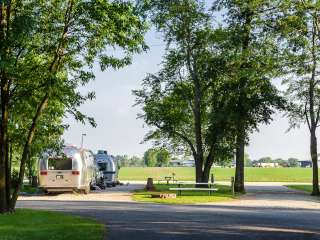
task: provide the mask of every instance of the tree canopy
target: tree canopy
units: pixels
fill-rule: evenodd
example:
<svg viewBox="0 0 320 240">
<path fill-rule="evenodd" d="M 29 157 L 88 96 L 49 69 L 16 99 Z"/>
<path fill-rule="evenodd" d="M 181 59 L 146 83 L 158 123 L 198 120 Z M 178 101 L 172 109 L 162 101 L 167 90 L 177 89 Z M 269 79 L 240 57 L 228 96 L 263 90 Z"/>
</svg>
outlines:
<svg viewBox="0 0 320 240">
<path fill-rule="evenodd" d="M 20 160 L 19 182 L 22 183 L 26 164 L 29 158 L 34 141 L 52 127 L 62 129 L 61 120 L 67 113 L 72 115 L 81 122 L 87 121 L 95 126 L 94 119 L 80 112 L 77 108 L 87 100 L 94 98 L 94 93 L 81 94 L 77 88 L 86 84 L 94 78 L 93 68 L 98 64 L 102 71 L 110 67 L 116 69 L 130 64 L 132 55 L 146 49 L 143 35 L 148 27 L 131 1 L 106 1 L 62 0 L 56 1 L 28 0 L 10 0 L 0 2 L 0 74 L 1 92 L 0 175 L 0 212 L 13 211 L 20 188 L 20 184 L 10 195 L 10 167 L 8 153 L 16 131 L 21 132 L 17 143 Z M 115 48 L 123 53 L 119 56 L 114 54 Z"/>
</svg>

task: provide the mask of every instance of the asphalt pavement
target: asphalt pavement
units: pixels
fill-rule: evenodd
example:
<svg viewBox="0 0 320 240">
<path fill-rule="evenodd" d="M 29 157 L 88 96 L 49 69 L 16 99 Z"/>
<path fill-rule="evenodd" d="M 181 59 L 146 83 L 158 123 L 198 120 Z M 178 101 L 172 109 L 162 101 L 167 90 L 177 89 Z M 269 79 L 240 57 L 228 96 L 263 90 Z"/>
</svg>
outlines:
<svg viewBox="0 0 320 240">
<path fill-rule="evenodd" d="M 292 190 L 279 186 L 249 186 L 248 195 L 241 200 L 217 204 L 195 205 L 165 205 L 118 201 L 71 201 L 25 200 L 17 202 L 19 207 L 60 211 L 94 218 L 105 224 L 107 229 L 105 239 L 112 240 L 216 240 L 278 240 L 303 240 L 320 239 L 320 203 L 319 198 L 313 198 L 302 192 Z"/>
</svg>

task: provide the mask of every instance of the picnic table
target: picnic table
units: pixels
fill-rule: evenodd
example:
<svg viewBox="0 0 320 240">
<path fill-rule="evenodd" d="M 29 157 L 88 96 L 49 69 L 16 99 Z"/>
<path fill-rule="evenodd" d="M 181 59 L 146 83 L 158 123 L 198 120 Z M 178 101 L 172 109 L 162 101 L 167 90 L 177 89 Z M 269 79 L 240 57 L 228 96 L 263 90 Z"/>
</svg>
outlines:
<svg viewBox="0 0 320 240">
<path fill-rule="evenodd" d="M 187 182 L 177 182 L 178 187 L 176 188 L 169 188 L 170 191 L 178 191 L 178 195 L 180 196 L 182 195 L 182 191 L 207 191 L 210 196 L 212 192 L 218 191 L 218 188 L 214 188 L 214 183 L 210 182 L 206 183 L 201 183 L 197 182 L 193 183 Z M 188 185 L 203 186 L 207 186 L 203 188 L 195 187 L 181 187 L 184 185 Z"/>
<path fill-rule="evenodd" d="M 168 186 L 171 180 L 172 183 L 176 183 L 179 181 L 177 180 L 176 180 L 174 175 L 170 176 L 165 176 L 164 179 L 162 179 L 158 180 L 158 184 L 161 182 L 165 181 L 167 184 Z"/>
</svg>

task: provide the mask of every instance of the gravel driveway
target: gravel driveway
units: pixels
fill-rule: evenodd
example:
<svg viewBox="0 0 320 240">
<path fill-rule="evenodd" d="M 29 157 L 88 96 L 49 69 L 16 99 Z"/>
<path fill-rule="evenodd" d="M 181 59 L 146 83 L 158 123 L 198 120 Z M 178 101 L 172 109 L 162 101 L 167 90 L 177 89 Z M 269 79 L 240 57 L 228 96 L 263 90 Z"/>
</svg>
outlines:
<svg viewBox="0 0 320 240">
<path fill-rule="evenodd" d="M 119 201 L 109 199 L 108 201 L 84 201 L 58 201 L 54 199 L 25 199 L 17 203 L 19 207 L 56 210 L 95 218 L 106 224 L 108 230 L 105 239 L 114 240 L 140 240 L 144 239 L 151 240 L 192 240 L 196 239 L 211 240 L 237 239 L 242 240 L 278 240 L 300 240 L 315 239 L 320 240 L 320 205 L 319 198 L 314 198 L 300 191 L 290 190 L 285 187 L 266 184 L 262 186 L 247 186 L 248 194 L 242 199 L 230 202 L 201 205 L 162 205 L 130 202 L 131 199 Z M 128 195 L 127 191 L 123 190 L 113 190 L 113 194 Z"/>
</svg>

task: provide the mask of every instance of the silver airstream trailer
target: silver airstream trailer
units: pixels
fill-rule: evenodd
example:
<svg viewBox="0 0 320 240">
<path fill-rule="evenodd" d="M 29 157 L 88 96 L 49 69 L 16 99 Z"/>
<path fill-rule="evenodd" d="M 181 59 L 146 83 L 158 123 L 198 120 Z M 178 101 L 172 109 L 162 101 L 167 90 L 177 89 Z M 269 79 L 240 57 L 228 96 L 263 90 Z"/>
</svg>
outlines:
<svg viewBox="0 0 320 240">
<path fill-rule="evenodd" d="M 48 192 L 80 191 L 86 193 L 90 193 L 90 187 L 95 184 L 96 165 L 94 159 L 94 157 L 91 151 L 82 149 L 72 146 L 65 146 L 61 154 L 48 154 L 41 159 L 39 163 L 39 184 L 41 188 Z"/>
<path fill-rule="evenodd" d="M 98 166 L 100 171 L 103 172 L 103 176 L 105 185 L 110 187 L 111 186 L 116 186 L 118 182 L 118 167 L 116 161 L 115 162 L 113 156 L 109 155 L 106 150 L 98 150 L 98 152 L 95 156 L 96 162 Z"/>
</svg>

